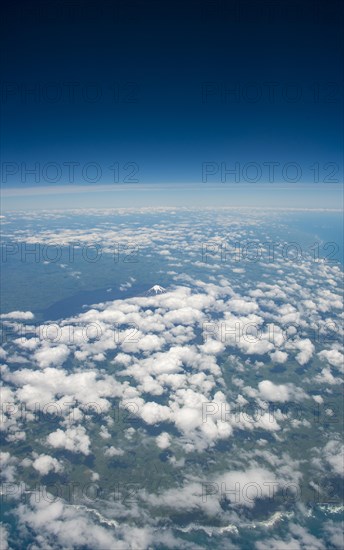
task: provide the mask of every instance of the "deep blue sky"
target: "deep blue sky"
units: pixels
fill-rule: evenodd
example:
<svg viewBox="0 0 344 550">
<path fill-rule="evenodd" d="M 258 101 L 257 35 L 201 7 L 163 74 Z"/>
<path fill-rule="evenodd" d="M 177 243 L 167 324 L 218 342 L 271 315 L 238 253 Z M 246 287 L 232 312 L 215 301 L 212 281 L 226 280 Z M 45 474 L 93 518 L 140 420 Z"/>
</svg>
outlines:
<svg viewBox="0 0 344 550">
<path fill-rule="evenodd" d="M 69 2 L 8 1 L 2 32 L 3 48 L 1 154 L 3 187 L 50 185 L 125 182 L 202 182 L 202 163 L 213 163 L 203 175 L 211 183 L 220 183 L 223 170 L 237 166 L 239 184 L 256 177 L 259 182 L 267 181 L 269 175 L 267 163 L 277 162 L 272 182 L 299 181 L 294 163 L 301 169 L 300 181 L 328 184 L 336 180 L 342 181 L 343 121 L 342 105 L 343 2 L 335 0 L 284 0 L 261 2 L 254 0 L 191 2 L 149 2 L 126 0 L 112 2 L 76 0 Z M 39 171 L 37 178 L 25 172 L 36 164 Z M 227 175 L 227 182 L 234 182 L 234 176 Z M 72 176 L 70 162 L 76 162 Z M 290 163 L 290 168 L 283 173 L 283 166 Z M 247 170 L 247 162 L 256 164 Z M 237 91 L 226 95 L 226 89 Z M 88 162 L 96 164 L 83 169 Z"/>
</svg>

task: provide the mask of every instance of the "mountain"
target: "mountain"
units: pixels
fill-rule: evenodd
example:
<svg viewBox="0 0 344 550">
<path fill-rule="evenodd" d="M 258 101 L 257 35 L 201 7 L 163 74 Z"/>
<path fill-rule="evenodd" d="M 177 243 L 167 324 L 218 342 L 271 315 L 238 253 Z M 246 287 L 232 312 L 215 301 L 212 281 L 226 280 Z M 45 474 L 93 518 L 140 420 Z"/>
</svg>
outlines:
<svg viewBox="0 0 344 550">
<path fill-rule="evenodd" d="M 154 295 L 161 294 L 166 292 L 166 289 L 163 287 L 159 285 L 155 285 L 149 289 L 146 293 L 146 295 L 151 296 L 149 295 Z"/>
</svg>

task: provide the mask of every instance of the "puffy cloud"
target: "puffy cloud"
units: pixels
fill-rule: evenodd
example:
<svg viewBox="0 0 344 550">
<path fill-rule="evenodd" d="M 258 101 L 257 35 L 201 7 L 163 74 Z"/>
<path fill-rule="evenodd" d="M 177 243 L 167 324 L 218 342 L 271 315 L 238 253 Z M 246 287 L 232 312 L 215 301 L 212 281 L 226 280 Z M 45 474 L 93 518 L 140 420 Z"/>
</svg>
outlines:
<svg viewBox="0 0 344 550">
<path fill-rule="evenodd" d="M 169 447 L 170 445 L 170 436 L 167 432 L 163 432 L 158 436 L 156 438 L 156 442 L 157 446 L 161 449 L 165 449 Z"/>
<path fill-rule="evenodd" d="M 277 363 L 281 363 L 282 364 L 286 362 L 288 358 L 288 354 L 287 353 L 280 350 L 276 350 L 276 351 L 270 354 L 271 359 L 275 362 Z"/>
<path fill-rule="evenodd" d="M 170 408 L 159 404 L 155 402 L 145 402 L 140 411 L 140 415 L 147 424 L 157 424 L 161 422 L 168 421 L 171 417 L 171 413 Z"/>
<path fill-rule="evenodd" d="M 111 438 L 111 435 L 106 426 L 102 425 L 100 429 L 99 434 L 101 438 L 106 440 Z"/>
<path fill-rule="evenodd" d="M 9 452 L 0 452 L 0 463 L 1 467 L 0 472 L 1 472 L 1 476 L 4 480 L 5 481 L 9 482 L 13 482 L 15 478 L 16 472 L 16 467 L 15 465 L 17 461 L 16 460 Z"/>
<path fill-rule="evenodd" d="M 7 550 L 9 549 L 9 545 L 8 541 L 9 533 L 5 525 L 1 523 L 0 526 L 0 536 L 1 550 Z"/>
<path fill-rule="evenodd" d="M 344 445 L 340 441 L 334 440 L 330 440 L 325 446 L 323 450 L 323 454 L 324 458 L 330 465 L 333 471 L 340 476 L 344 477 Z"/>
<path fill-rule="evenodd" d="M 189 325 L 193 324 L 202 320 L 203 316 L 202 312 L 197 309 L 190 307 L 182 307 L 182 308 L 171 310 L 165 315 L 165 321 L 175 324 L 182 324 Z"/>
<path fill-rule="evenodd" d="M 75 426 L 77 427 L 68 428 L 64 431 L 59 429 L 54 432 L 50 433 L 47 438 L 47 443 L 55 448 L 63 448 L 72 452 L 77 453 L 79 452 L 86 455 L 90 455 L 90 439 L 86 432 L 85 428 L 82 426 Z"/>
<path fill-rule="evenodd" d="M 145 550 L 151 545 L 153 539 L 151 529 L 133 527 L 129 529 L 127 525 L 119 526 L 115 520 L 108 520 L 98 513 L 104 525 L 99 525 L 91 519 L 87 511 L 76 507 L 66 506 L 62 501 L 53 499 L 51 495 L 46 499 L 40 499 L 34 494 L 30 501 L 30 505 L 23 504 L 18 507 L 17 514 L 21 525 L 29 526 L 33 536 L 42 548 L 54 548 L 58 549 L 84 547 L 100 550 L 114 548 L 118 549 Z M 116 526 L 116 532 L 110 529 Z"/>
<path fill-rule="evenodd" d="M 227 472 L 223 474 L 215 479 L 218 487 L 221 487 L 221 494 L 226 497 L 229 501 L 246 507 L 253 508 L 255 504 L 255 500 L 266 497 L 272 498 L 274 491 L 280 484 L 275 474 L 269 470 L 256 466 L 258 467 L 252 467 L 244 471 L 240 470 Z"/>
<path fill-rule="evenodd" d="M 241 340 L 239 346 L 242 351 L 249 355 L 263 355 L 274 349 L 274 345 L 266 339 L 262 338 L 252 342 L 245 340 Z"/>
<path fill-rule="evenodd" d="M 333 350 L 324 350 L 318 353 L 318 356 L 323 360 L 327 360 L 330 364 L 330 365 L 343 369 L 344 367 L 344 357 L 342 353 L 335 349 L 331 349 Z"/>
<path fill-rule="evenodd" d="M 290 304 L 285 304 L 279 308 L 280 320 L 281 324 L 284 325 L 299 325 L 300 323 L 300 312 L 298 312 L 296 308 Z"/>
<path fill-rule="evenodd" d="M 210 516 L 215 516 L 221 514 L 221 508 L 218 494 L 208 493 L 207 490 L 208 484 L 198 481 L 188 483 L 181 487 L 168 489 L 158 495 L 153 494 L 145 495 L 144 499 L 152 506 L 159 508 L 165 508 L 180 511 L 188 510 L 186 511 L 197 511 L 202 510 Z"/>
<path fill-rule="evenodd" d="M 342 379 L 338 377 L 334 377 L 331 371 L 330 367 L 326 367 L 322 369 L 320 374 L 317 374 L 314 378 L 315 382 L 322 384 L 337 385 L 342 384 Z"/>
<path fill-rule="evenodd" d="M 153 506 L 171 509 L 181 511 L 202 511 L 210 516 L 221 516 L 223 513 L 220 503 L 225 499 L 232 503 L 253 509 L 256 499 L 267 497 L 272 498 L 274 493 L 277 491 L 281 483 L 274 473 L 267 469 L 256 466 L 244 470 L 234 470 L 202 480 L 189 482 L 181 487 L 169 489 L 156 495 L 152 494 L 144 496 L 145 501 Z"/>
<path fill-rule="evenodd" d="M 118 449 L 113 446 L 110 446 L 105 450 L 104 455 L 108 457 L 121 456 L 122 456 L 125 454 L 123 450 L 122 449 Z"/>
<path fill-rule="evenodd" d="M 256 302 L 249 301 L 239 298 L 231 298 L 227 303 L 228 310 L 237 313 L 241 315 L 246 315 L 252 313 L 257 312 L 259 308 Z"/>
<path fill-rule="evenodd" d="M 65 370 L 48 367 L 43 370 L 22 369 L 12 372 L 8 372 L 3 376 L 9 381 L 17 386 L 17 396 L 20 401 L 24 402 L 29 409 L 34 409 L 39 403 L 43 408 L 48 404 L 54 402 L 54 408 L 55 414 L 65 414 L 69 413 L 70 403 L 76 401 L 86 407 L 91 403 L 95 403 L 99 412 L 106 410 L 111 406 L 106 397 L 114 397 L 122 394 L 122 385 L 111 376 L 107 375 L 101 376 L 94 370 L 79 372 L 68 374 Z"/>
<path fill-rule="evenodd" d="M 32 464 L 33 468 L 38 471 L 42 475 L 47 475 L 51 471 L 58 473 L 62 471 L 63 467 L 61 463 L 56 459 L 49 455 L 43 454 L 34 459 Z"/>
<path fill-rule="evenodd" d="M 287 385 L 277 385 L 272 382 L 268 380 L 263 380 L 258 385 L 259 391 L 262 398 L 268 401 L 285 402 L 290 399 L 290 393 L 289 389 Z"/>
<path fill-rule="evenodd" d="M 34 315 L 32 312 L 28 311 L 13 311 L 8 313 L 0 315 L 0 318 L 12 320 L 12 319 L 17 320 L 30 320 L 34 319 Z"/>
<path fill-rule="evenodd" d="M 311 358 L 314 352 L 315 348 L 313 344 L 309 338 L 302 340 L 298 340 L 295 342 L 293 342 L 293 347 L 294 347 L 300 350 L 300 352 L 296 355 L 296 359 L 300 365 L 303 365 L 307 363 Z"/>
<path fill-rule="evenodd" d="M 156 335 L 146 335 L 141 338 L 140 339 L 138 343 L 138 348 L 143 351 L 148 351 L 150 352 L 155 351 L 161 349 L 164 343 L 164 339 L 159 337 Z M 123 349 L 125 349 L 125 346 L 123 346 Z"/>
<path fill-rule="evenodd" d="M 70 351 L 65 344 L 62 344 L 54 347 L 42 346 L 39 350 L 35 352 L 34 357 L 38 364 L 40 368 L 45 368 L 51 366 L 61 366 L 69 355 Z"/>
<path fill-rule="evenodd" d="M 285 402 L 294 399 L 298 401 L 309 397 L 307 395 L 301 388 L 299 388 L 290 383 L 286 384 L 275 384 L 268 380 L 263 380 L 258 384 L 259 396 L 267 401 L 278 402 Z M 253 390 L 252 396 L 255 396 L 255 392 Z"/>
<path fill-rule="evenodd" d="M 225 348 L 224 344 L 220 341 L 211 339 L 207 339 L 207 340 L 204 345 L 199 346 L 199 349 L 203 352 L 207 354 L 217 354 L 222 352 Z"/>
</svg>

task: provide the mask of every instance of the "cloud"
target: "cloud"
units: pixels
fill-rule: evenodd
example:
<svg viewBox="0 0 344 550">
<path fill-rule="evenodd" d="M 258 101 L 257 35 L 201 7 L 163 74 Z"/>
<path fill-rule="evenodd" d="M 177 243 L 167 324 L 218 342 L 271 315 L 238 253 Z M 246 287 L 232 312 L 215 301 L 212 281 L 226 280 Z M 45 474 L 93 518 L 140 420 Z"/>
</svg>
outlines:
<svg viewBox="0 0 344 550">
<path fill-rule="evenodd" d="M 86 433 L 85 427 L 81 426 L 77 426 L 72 428 L 68 428 L 64 431 L 59 429 L 54 432 L 50 433 L 47 438 L 47 443 L 51 446 L 55 448 L 63 448 L 69 451 L 76 453 L 81 453 L 85 455 L 90 455 L 90 446 L 91 442 L 89 437 Z"/>
<path fill-rule="evenodd" d="M 343 523 L 336 522 L 332 521 L 327 521 L 324 525 L 324 530 L 326 533 L 328 537 L 330 542 L 333 546 L 335 549 L 342 550 L 343 546 Z"/>
<path fill-rule="evenodd" d="M 8 452 L 0 452 L 0 463 L 1 467 L 0 471 L 2 479 L 7 482 L 12 482 L 15 480 L 16 472 L 16 467 L 15 465 L 17 461 L 15 457 Z"/>
<path fill-rule="evenodd" d="M 302 401 L 309 398 L 306 392 L 302 388 L 298 387 L 291 383 L 283 384 L 275 384 L 269 380 L 264 380 L 258 383 L 258 391 L 248 386 L 244 387 L 245 392 L 251 397 L 267 401 L 284 403 L 291 400 Z"/>
<path fill-rule="evenodd" d="M 343 371 L 344 365 L 344 355 L 337 350 L 335 349 L 331 349 L 333 350 L 324 350 L 318 353 L 318 357 L 319 356 L 321 360 L 327 360 L 330 364 L 331 365 L 342 369 Z"/>
<path fill-rule="evenodd" d="M 277 385 L 272 382 L 268 380 L 264 380 L 259 383 L 258 386 L 259 391 L 262 398 L 268 401 L 285 402 L 291 399 L 290 391 L 287 385 Z"/>
<path fill-rule="evenodd" d="M 170 420 L 171 416 L 171 412 L 169 407 L 161 405 L 155 402 L 145 402 L 140 411 L 140 415 L 146 423 L 151 425 L 156 424 Z"/>
<path fill-rule="evenodd" d="M 0 536 L 1 550 L 8 550 L 9 548 L 9 544 L 8 539 L 9 537 L 9 533 L 5 525 L 4 524 L 0 524 Z"/>
<path fill-rule="evenodd" d="M 277 350 L 269 355 L 274 362 L 282 364 L 286 362 L 288 358 L 288 354 L 285 352 L 278 350 Z"/>
<path fill-rule="evenodd" d="M 342 378 L 337 377 L 334 377 L 331 371 L 330 367 L 326 367 L 322 369 L 320 374 L 318 374 L 314 377 L 314 381 L 317 383 L 322 384 L 335 385 L 339 385 L 343 383 L 343 382 Z"/>
<path fill-rule="evenodd" d="M 67 358 L 70 353 L 70 351 L 65 344 L 61 344 L 61 345 L 53 347 L 44 346 L 35 352 L 34 357 L 38 364 L 40 368 L 45 368 L 51 366 L 61 366 Z"/>
<path fill-rule="evenodd" d="M 17 320 L 30 320 L 34 319 L 34 315 L 32 312 L 28 311 L 13 311 L 8 313 L 0 315 L 0 318 L 12 320 L 12 319 Z"/>
<path fill-rule="evenodd" d="M 323 449 L 323 457 L 328 463 L 331 467 L 334 473 L 344 478 L 344 445 L 340 441 L 334 440 L 330 440 Z"/>
<path fill-rule="evenodd" d="M 44 499 L 40 493 L 34 493 L 30 499 L 29 504 L 20 504 L 16 510 L 20 528 L 29 528 L 33 543 L 38 548 L 53 548 L 59 550 L 82 547 L 97 550 L 111 549 L 122 550 L 147 550 L 153 546 L 168 548 L 176 548 L 181 547 L 182 541 L 177 539 L 168 528 L 163 530 L 152 527 L 148 524 L 147 517 L 143 527 L 136 526 L 133 522 L 118 521 L 105 516 L 97 510 L 80 505 L 69 505 L 47 493 Z M 123 516 L 124 510 L 120 509 L 116 512 Z M 195 547 L 184 546 L 191 549 Z"/>
<path fill-rule="evenodd" d="M 293 347 L 300 350 L 300 352 L 296 355 L 296 359 L 300 365 L 303 365 L 309 362 L 314 352 L 315 348 L 313 344 L 309 338 L 302 340 L 297 340 L 295 343 L 294 341 L 292 347 Z"/>
<path fill-rule="evenodd" d="M 105 450 L 104 455 L 108 457 L 121 456 L 122 456 L 125 454 L 123 450 L 122 449 L 118 449 L 113 446 L 111 446 Z"/>
<path fill-rule="evenodd" d="M 32 464 L 33 468 L 38 471 L 42 475 L 46 475 L 52 471 L 58 473 L 62 471 L 63 467 L 61 463 L 56 459 L 48 455 L 43 454 L 34 459 Z"/>
<path fill-rule="evenodd" d="M 101 242 L 104 257 L 113 253 L 113 243 L 137 242 L 141 252 L 154 259 L 165 249 L 171 252 L 163 259 L 169 270 L 168 292 L 154 296 L 137 296 L 143 291 L 130 280 L 122 285 L 126 298 L 106 301 L 83 308 L 82 313 L 57 321 L 59 341 L 42 340 L 43 325 L 36 331 L 26 325 L 26 333 L 37 337 L 9 339 L 3 347 L 10 367 L 3 366 L 4 394 L 9 407 L 2 426 L 13 441 L 23 433 L 19 406 L 24 405 L 30 423 L 36 407 L 52 403 L 56 408 L 42 417 L 44 437 L 34 423 L 30 424 L 30 441 L 35 448 L 39 444 L 39 455 L 33 455 L 32 467 L 42 475 L 58 471 L 61 465 L 53 456 L 54 449 L 66 450 L 87 456 L 101 444 L 99 451 L 107 464 L 117 457 L 129 457 L 133 444 L 138 454 L 148 448 L 159 455 L 163 449 L 170 449 L 171 460 L 166 466 L 177 468 L 180 476 L 171 478 L 162 494 L 144 494 L 145 506 L 136 506 L 124 511 L 118 503 L 106 503 L 107 512 L 120 524 L 114 528 L 94 509 L 78 509 L 72 506 L 41 507 L 33 503 L 20 509 L 22 524 L 33 530 L 37 546 L 61 548 L 79 544 L 93 548 L 140 548 L 158 546 L 158 534 L 150 527 L 149 514 L 158 522 L 163 507 L 178 511 L 203 512 L 225 526 L 236 523 L 235 483 L 240 485 L 240 512 L 245 519 L 245 508 L 252 509 L 260 496 L 266 497 L 270 481 L 280 486 L 283 480 L 299 481 L 298 466 L 285 457 L 283 440 L 298 434 L 299 423 L 282 414 L 283 406 L 277 405 L 272 419 L 266 401 L 279 404 L 305 399 L 314 392 L 314 381 L 326 385 L 339 383 L 332 373 L 342 360 L 339 335 L 335 332 L 333 350 L 323 350 L 314 337 L 314 322 L 326 334 L 327 310 L 336 324 L 340 316 L 337 306 L 341 271 L 325 264 L 304 261 L 300 266 L 276 257 L 273 264 L 245 262 L 245 269 L 230 261 L 199 262 L 203 243 L 215 234 L 218 244 L 227 238 L 229 227 L 239 242 L 255 231 L 278 229 L 278 221 L 269 219 L 269 226 L 252 214 L 252 221 L 231 218 L 218 212 L 215 226 L 212 212 L 187 212 L 187 226 L 157 217 L 133 228 L 125 223 L 128 213 L 118 213 L 119 223 L 95 211 L 94 226 L 83 227 L 83 222 L 65 224 L 75 218 L 54 213 L 54 226 L 38 230 L 35 236 L 30 227 L 20 235 L 24 241 L 69 243 L 78 240 L 83 244 Z M 302 378 L 302 388 L 286 381 L 287 371 L 278 379 L 277 369 L 267 370 L 272 363 L 285 364 L 295 356 L 299 365 L 309 364 L 307 378 Z M 323 455 L 319 466 L 336 474 L 340 449 L 334 436 L 318 447 Z M 295 531 L 264 540 L 268 549 L 297 545 L 304 550 L 307 534 Z M 113 412 L 122 414 L 129 402 L 130 420 L 140 419 L 137 429 L 116 430 Z M 235 416 L 237 409 L 246 404 L 258 405 L 262 414 L 257 418 L 248 414 Z M 16 477 L 16 458 L 5 455 L 5 473 L 10 480 Z M 103 488 L 107 478 L 100 468 L 100 479 L 88 468 L 87 477 Z M 206 404 L 215 405 L 213 412 L 204 422 L 203 409 Z M 333 387 L 324 387 L 321 397 L 325 406 Z M 216 493 L 204 496 L 204 483 L 212 483 Z M 208 456 L 206 480 L 200 473 L 204 456 Z M 177 269 L 171 272 L 171 260 L 179 251 Z M 220 328 L 205 335 L 204 323 Z M 126 513 L 131 516 L 130 527 L 124 529 Z M 318 359 L 326 362 L 318 375 Z M 164 283 L 167 270 L 163 268 L 160 282 Z M 275 329 L 272 339 L 268 328 L 271 323 Z M 269 451 L 269 440 L 274 442 L 274 452 Z M 332 292 L 322 292 L 326 286 L 332 286 Z M 292 323 L 287 339 L 284 331 Z M 91 324 L 100 331 L 88 330 Z M 72 539 L 67 538 L 68 530 L 72 532 Z M 59 423 L 51 428 L 52 419 Z M 260 235 L 268 239 L 270 233 Z"/>
<path fill-rule="evenodd" d="M 162 432 L 159 436 L 156 437 L 156 442 L 157 446 L 161 449 L 165 449 L 169 447 L 171 443 L 171 439 L 170 435 L 166 432 Z"/>
<path fill-rule="evenodd" d="M 230 299 L 227 303 L 228 310 L 241 315 L 246 315 L 252 313 L 257 312 L 259 308 L 256 302 L 248 301 L 245 300 L 240 298 L 232 298 L 234 299 Z"/>
</svg>

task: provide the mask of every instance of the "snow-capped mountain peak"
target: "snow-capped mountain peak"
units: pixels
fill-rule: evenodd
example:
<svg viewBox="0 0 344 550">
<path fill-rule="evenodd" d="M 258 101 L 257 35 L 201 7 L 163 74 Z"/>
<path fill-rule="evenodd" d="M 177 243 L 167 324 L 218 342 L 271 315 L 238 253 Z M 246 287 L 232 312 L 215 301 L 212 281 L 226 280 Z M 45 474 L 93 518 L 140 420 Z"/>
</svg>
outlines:
<svg viewBox="0 0 344 550">
<path fill-rule="evenodd" d="M 154 285 L 154 286 L 150 288 L 147 292 L 147 294 L 151 295 L 152 294 L 160 294 L 166 292 L 166 289 L 163 287 L 159 285 Z"/>
</svg>

